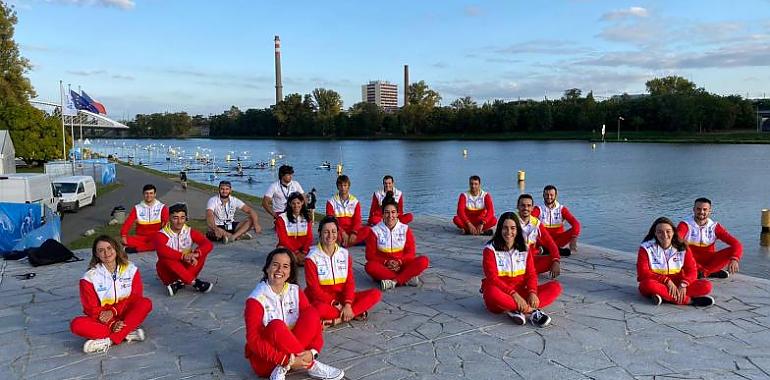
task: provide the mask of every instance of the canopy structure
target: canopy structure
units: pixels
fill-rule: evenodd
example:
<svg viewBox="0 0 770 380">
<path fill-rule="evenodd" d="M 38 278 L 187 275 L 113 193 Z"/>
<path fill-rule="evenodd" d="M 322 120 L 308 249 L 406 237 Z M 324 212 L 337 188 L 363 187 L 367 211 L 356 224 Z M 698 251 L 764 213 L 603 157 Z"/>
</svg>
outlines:
<svg viewBox="0 0 770 380">
<path fill-rule="evenodd" d="M 85 110 L 78 110 L 77 116 L 64 116 L 64 123 L 68 126 L 87 128 L 124 129 L 128 129 L 129 127 L 121 123 L 111 119 L 103 115 L 96 114 Z M 61 104 L 51 102 L 35 100 L 30 100 L 30 104 L 57 117 L 61 117 Z"/>
<path fill-rule="evenodd" d="M 15 167 L 15 151 L 14 147 L 9 131 L 5 130 L 0 130 L 0 174 L 8 174 L 16 172 Z"/>
</svg>

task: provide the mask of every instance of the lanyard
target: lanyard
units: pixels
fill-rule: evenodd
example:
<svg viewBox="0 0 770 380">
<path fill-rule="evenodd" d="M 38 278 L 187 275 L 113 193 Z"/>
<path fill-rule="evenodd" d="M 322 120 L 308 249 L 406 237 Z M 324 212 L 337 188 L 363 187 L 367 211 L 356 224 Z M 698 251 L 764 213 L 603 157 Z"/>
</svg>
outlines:
<svg viewBox="0 0 770 380">
<path fill-rule="evenodd" d="M 283 195 L 285 200 L 288 200 L 288 196 L 291 194 L 291 188 L 292 182 L 289 182 L 289 184 L 285 186 L 282 182 L 279 181 L 279 187 Z M 284 190 L 283 191 L 284 187 L 288 190 L 285 193 Z"/>
<path fill-rule="evenodd" d="M 229 196 L 227 197 L 228 201 L 227 203 L 223 202 L 221 198 L 220 199 L 221 206 L 224 211 L 225 215 L 224 221 L 226 222 L 232 220 L 230 219 L 229 210 L 229 205 L 231 204 L 231 200 Z"/>
</svg>

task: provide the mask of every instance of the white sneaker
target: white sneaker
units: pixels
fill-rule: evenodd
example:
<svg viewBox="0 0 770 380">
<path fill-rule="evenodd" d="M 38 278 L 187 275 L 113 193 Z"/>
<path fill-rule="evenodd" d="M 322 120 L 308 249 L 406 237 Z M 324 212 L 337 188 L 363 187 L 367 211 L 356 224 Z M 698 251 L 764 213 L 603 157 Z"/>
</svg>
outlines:
<svg viewBox="0 0 770 380">
<path fill-rule="evenodd" d="M 112 341 L 108 338 L 104 338 L 102 339 L 97 339 L 87 340 L 84 345 L 83 348 L 84 353 L 103 353 L 108 351 L 112 344 Z"/>
<path fill-rule="evenodd" d="M 397 284 L 395 281 L 391 280 L 381 280 L 380 283 L 382 292 L 383 291 L 387 291 L 387 290 L 395 288 Z"/>
<path fill-rule="evenodd" d="M 533 325 L 537 327 L 543 328 L 547 326 L 551 323 L 551 318 L 546 314 L 540 310 L 534 310 L 530 316 L 530 320 Z"/>
<path fill-rule="evenodd" d="M 272 372 L 269 377 L 269 380 L 285 380 L 287 374 L 289 370 L 289 368 L 282 366 L 278 365 L 280 366 L 276 366 Z"/>
<path fill-rule="evenodd" d="M 308 369 L 308 375 L 313 378 L 317 379 L 330 380 L 341 380 L 344 376 L 344 371 L 340 369 L 324 364 L 316 360 L 311 368 Z"/>
<path fill-rule="evenodd" d="M 512 320 L 514 324 L 519 325 L 524 325 L 526 322 L 526 317 L 520 312 L 517 311 L 513 312 L 508 312 L 506 313 Z"/>
<path fill-rule="evenodd" d="M 142 328 L 138 328 L 126 335 L 125 340 L 127 342 L 141 342 L 145 340 L 146 336 L 144 331 Z"/>
<path fill-rule="evenodd" d="M 416 287 L 420 286 L 421 282 L 419 276 L 414 276 L 416 277 L 412 277 L 406 284 L 409 286 Z"/>
<path fill-rule="evenodd" d="M 241 241 L 242 240 L 249 240 L 253 239 L 253 236 L 248 232 L 247 232 L 240 236 Z"/>
<path fill-rule="evenodd" d="M 229 245 L 230 239 L 227 235 L 225 236 L 224 236 L 222 240 L 223 244 L 227 245 L 228 243 Z"/>
</svg>

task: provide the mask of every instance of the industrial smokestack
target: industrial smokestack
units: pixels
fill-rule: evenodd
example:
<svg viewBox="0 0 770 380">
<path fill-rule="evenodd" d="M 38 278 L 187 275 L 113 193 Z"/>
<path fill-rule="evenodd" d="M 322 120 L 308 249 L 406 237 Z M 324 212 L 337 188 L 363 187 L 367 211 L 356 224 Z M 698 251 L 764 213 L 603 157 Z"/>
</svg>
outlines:
<svg viewBox="0 0 770 380">
<path fill-rule="evenodd" d="M 408 104 L 409 82 L 409 69 L 408 65 L 404 65 L 404 106 L 405 108 Z"/>
<path fill-rule="evenodd" d="M 276 35 L 274 40 L 275 42 L 275 77 L 276 85 L 275 83 L 276 95 L 276 104 L 282 100 L 282 85 L 281 64 L 280 39 L 278 35 Z"/>
</svg>

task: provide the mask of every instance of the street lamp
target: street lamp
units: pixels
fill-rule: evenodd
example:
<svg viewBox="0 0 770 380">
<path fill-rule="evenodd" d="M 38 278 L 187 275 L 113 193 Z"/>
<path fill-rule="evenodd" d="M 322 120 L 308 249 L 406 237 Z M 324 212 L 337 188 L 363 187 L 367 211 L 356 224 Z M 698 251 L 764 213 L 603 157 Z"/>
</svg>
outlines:
<svg viewBox="0 0 770 380">
<path fill-rule="evenodd" d="M 618 116 L 617 133 L 617 140 L 619 143 L 620 139 L 620 125 L 622 120 L 624 120 L 625 119 L 621 116 Z"/>
</svg>

